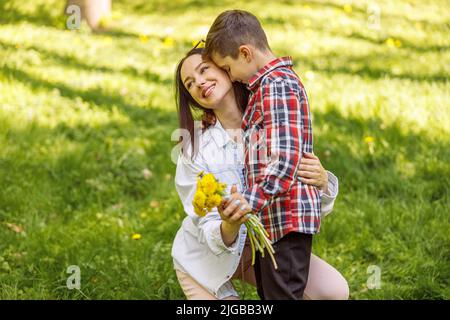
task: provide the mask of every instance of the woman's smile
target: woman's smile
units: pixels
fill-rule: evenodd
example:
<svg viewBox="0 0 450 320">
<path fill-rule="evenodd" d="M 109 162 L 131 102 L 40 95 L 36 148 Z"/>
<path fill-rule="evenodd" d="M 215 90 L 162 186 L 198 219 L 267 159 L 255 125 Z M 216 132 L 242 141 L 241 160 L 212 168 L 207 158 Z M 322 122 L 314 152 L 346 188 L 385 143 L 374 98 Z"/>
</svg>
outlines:
<svg viewBox="0 0 450 320">
<path fill-rule="evenodd" d="M 208 98 L 213 92 L 216 86 L 216 84 L 214 83 L 210 85 L 205 87 L 204 89 L 203 87 L 202 93 L 202 97 L 204 98 Z"/>
</svg>

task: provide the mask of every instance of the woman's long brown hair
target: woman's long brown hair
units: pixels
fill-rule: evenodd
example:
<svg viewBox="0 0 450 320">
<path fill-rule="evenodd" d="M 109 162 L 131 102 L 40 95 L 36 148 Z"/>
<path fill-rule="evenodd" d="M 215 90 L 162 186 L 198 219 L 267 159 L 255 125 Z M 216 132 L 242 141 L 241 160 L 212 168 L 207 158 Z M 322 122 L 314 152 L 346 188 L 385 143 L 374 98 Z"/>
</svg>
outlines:
<svg viewBox="0 0 450 320">
<path fill-rule="evenodd" d="M 193 111 L 199 111 L 203 113 L 201 118 L 202 120 L 203 130 L 215 123 L 216 119 L 212 110 L 205 108 L 196 102 L 185 87 L 181 78 L 181 69 L 184 62 L 190 56 L 197 54 L 202 55 L 204 48 L 194 48 L 187 53 L 185 57 L 181 60 L 177 66 L 175 74 L 175 86 L 176 84 L 175 96 L 179 119 L 179 128 L 189 131 L 190 137 L 190 141 L 183 141 L 183 137 L 181 135 L 179 142 L 182 142 L 182 154 L 188 150 L 188 143 L 192 146 L 191 159 L 197 154 L 199 146 L 195 146 L 195 141 L 199 140 L 194 138 L 196 133 L 194 125 L 195 117 Z M 246 108 L 248 100 L 249 92 L 243 83 L 233 83 L 233 88 L 237 106 L 244 112 Z"/>
</svg>

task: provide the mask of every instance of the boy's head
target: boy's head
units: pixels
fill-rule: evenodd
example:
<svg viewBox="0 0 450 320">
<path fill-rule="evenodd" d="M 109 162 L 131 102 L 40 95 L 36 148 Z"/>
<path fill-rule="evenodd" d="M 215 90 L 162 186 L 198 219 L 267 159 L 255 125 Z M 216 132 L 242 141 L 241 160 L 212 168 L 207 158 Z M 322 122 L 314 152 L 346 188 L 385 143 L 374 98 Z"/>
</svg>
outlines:
<svg viewBox="0 0 450 320">
<path fill-rule="evenodd" d="M 210 58 L 221 68 L 227 71 L 232 81 L 236 81 L 248 83 L 249 79 L 260 69 L 255 58 L 258 54 L 271 52 L 266 35 L 261 25 L 256 17 L 252 14 L 246 11 L 238 10 L 230 10 L 222 13 L 216 18 L 207 35 L 204 54 Z"/>
</svg>

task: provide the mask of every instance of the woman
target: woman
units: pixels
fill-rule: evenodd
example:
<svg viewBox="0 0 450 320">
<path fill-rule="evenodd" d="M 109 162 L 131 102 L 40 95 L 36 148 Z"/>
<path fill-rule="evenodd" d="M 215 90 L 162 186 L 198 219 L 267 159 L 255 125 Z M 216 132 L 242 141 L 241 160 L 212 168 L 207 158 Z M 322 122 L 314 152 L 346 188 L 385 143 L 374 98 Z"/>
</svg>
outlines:
<svg viewBox="0 0 450 320">
<path fill-rule="evenodd" d="M 229 193 L 244 190 L 245 180 L 243 173 L 243 151 L 240 134 L 241 121 L 248 96 L 245 87 L 241 84 L 233 84 L 226 73 L 217 67 L 213 62 L 202 58 L 202 49 L 193 49 L 179 63 L 176 73 L 177 99 L 180 122 L 180 128 L 185 130 L 182 143 L 182 152 L 178 160 L 175 180 L 176 188 L 188 216 L 184 220 L 174 240 L 172 255 L 179 283 L 188 299 L 239 299 L 230 279 L 239 279 L 256 286 L 254 271 L 251 261 L 251 249 L 246 237 L 245 218 L 232 221 L 216 209 L 204 217 L 197 216 L 194 212 L 192 201 L 196 189 L 198 173 L 203 171 L 213 173 L 219 181 L 227 184 Z M 304 294 L 305 299 L 348 299 L 348 285 L 340 273 L 324 261 L 313 255 L 311 259 L 309 279 Z M 322 216 L 328 214 L 332 209 L 338 190 L 338 182 L 336 177 L 323 169 L 318 158 L 310 154 L 305 154 L 302 159 L 299 175 L 302 182 L 314 185 L 322 190 Z M 192 109 L 201 110 L 203 114 L 201 130 L 195 130 Z M 236 223 L 240 223 L 237 238 L 229 232 Z"/>
</svg>

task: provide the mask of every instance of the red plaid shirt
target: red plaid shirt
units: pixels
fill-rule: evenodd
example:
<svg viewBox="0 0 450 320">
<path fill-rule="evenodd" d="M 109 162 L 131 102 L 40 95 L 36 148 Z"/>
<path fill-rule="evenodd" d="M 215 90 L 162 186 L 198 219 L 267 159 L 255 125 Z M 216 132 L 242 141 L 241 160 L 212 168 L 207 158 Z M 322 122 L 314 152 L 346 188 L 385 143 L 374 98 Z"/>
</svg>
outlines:
<svg viewBox="0 0 450 320">
<path fill-rule="evenodd" d="M 312 234 L 320 231 L 321 193 L 317 188 L 303 183 L 299 180 L 298 173 L 302 152 L 313 152 L 313 139 L 310 112 L 306 92 L 300 80 L 292 69 L 292 61 L 289 56 L 271 61 L 249 80 L 248 88 L 251 92 L 248 104 L 242 125 L 244 131 L 245 159 L 245 174 L 247 181 L 247 189 L 242 193 L 255 212 L 259 213 L 262 222 L 269 234 L 272 242 L 276 242 L 290 232 L 296 232 Z"/>
</svg>

